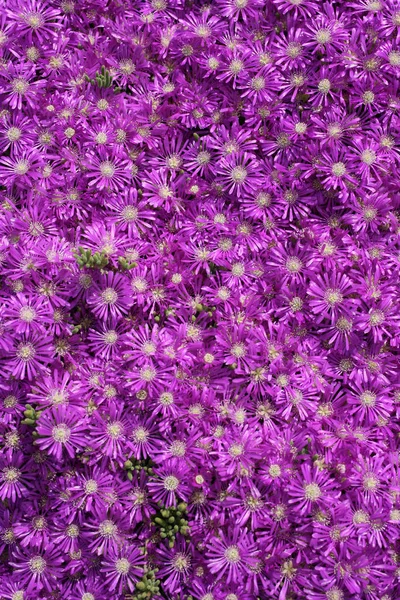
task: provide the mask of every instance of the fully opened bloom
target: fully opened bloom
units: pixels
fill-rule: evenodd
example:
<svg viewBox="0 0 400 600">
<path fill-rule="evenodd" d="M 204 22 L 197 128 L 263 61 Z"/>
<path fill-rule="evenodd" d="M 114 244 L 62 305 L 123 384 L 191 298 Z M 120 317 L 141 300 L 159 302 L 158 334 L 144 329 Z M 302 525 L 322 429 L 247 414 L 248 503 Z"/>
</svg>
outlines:
<svg viewBox="0 0 400 600">
<path fill-rule="evenodd" d="M 245 572 L 249 572 L 251 565 L 255 563 L 255 546 L 249 537 L 238 529 L 236 529 L 229 535 L 224 535 L 219 539 L 213 539 L 208 549 L 209 562 L 211 571 L 217 578 L 226 577 L 227 584 L 231 581 L 238 581 L 239 577 Z"/>
<path fill-rule="evenodd" d="M 38 432 L 40 436 L 38 443 L 41 449 L 46 449 L 48 453 L 60 459 L 64 450 L 72 458 L 77 451 L 83 448 L 86 444 L 84 433 L 86 426 L 82 417 L 78 412 L 74 413 L 65 406 L 61 405 L 53 408 L 52 410 L 43 414 L 40 418 L 38 426 Z"/>
</svg>

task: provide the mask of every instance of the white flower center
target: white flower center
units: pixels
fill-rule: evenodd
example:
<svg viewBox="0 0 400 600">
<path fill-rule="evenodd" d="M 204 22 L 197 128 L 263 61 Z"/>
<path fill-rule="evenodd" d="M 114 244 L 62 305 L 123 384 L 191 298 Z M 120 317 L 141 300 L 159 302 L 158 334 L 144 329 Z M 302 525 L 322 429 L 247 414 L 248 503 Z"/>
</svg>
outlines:
<svg viewBox="0 0 400 600">
<path fill-rule="evenodd" d="M 116 169 L 114 164 L 110 161 L 103 161 L 100 165 L 100 172 L 103 177 L 107 179 L 108 179 L 112 178 L 114 174 Z"/>
<path fill-rule="evenodd" d="M 31 307 L 27 306 L 23 306 L 20 310 L 19 316 L 22 321 L 30 323 L 31 322 L 35 319 L 36 315 L 36 311 Z"/>
<path fill-rule="evenodd" d="M 115 568 L 117 572 L 118 573 L 122 575 L 127 575 L 129 572 L 131 565 L 129 561 L 125 558 L 121 558 L 123 559 L 118 559 L 115 563 Z"/>
<path fill-rule="evenodd" d="M 28 90 L 30 86 L 29 82 L 22 78 L 17 78 L 12 81 L 12 88 L 13 92 L 18 94 L 21 95 L 25 95 L 25 94 Z"/>
<path fill-rule="evenodd" d="M 232 545 L 227 547 L 224 553 L 225 558 L 229 564 L 236 564 L 240 562 L 241 558 L 240 552 L 239 549 L 236 545 Z"/>
<path fill-rule="evenodd" d="M 71 434 L 71 430 L 65 423 L 61 423 L 61 424 L 54 426 L 52 430 L 52 437 L 54 441 L 58 443 L 65 444 L 69 439 Z"/>
<path fill-rule="evenodd" d="M 332 165 L 332 174 L 336 177 L 341 177 L 345 175 L 347 171 L 346 172 L 346 167 L 344 163 L 342 162 L 337 162 Z"/>
<path fill-rule="evenodd" d="M 20 160 L 16 162 L 13 168 L 14 171 L 16 175 L 22 176 L 26 174 L 29 170 L 30 168 L 30 164 L 28 160 L 24 159 L 20 159 Z"/>
<path fill-rule="evenodd" d="M 10 142 L 14 142 L 19 140 L 21 138 L 22 132 L 18 127 L 10 127 L 7 132 L 7 137 Z"/>
<path fill-rule="evenodd" d="M 108 287 L 101 293 L 101 297 L 105 304 L 114 304 L 117 302 L 118 298 L 118 294 L 114 288 Z"/>
<path fill-rule="evenodd" d="M 46 561 L 41 556 L 37 555 L 30 559 L 28 564 L 29 564 L 30 571 L 35 574 L 41 574 L 45 571 L 46 565 Z"/>
<path fill-rule="evenodd" d="M 319 486 L 315 483 L 312 483 L 304 485 L 304 494 L 306 499 L 312 501 L 312 502 L 317 500 L 321 497 L 322 493 L 322 492 Z"/>
<path fill-rule="evenodd" d="M 30 343 L 26 343 L 26 344 L 21 343 L 18 347 L 16 353 L 17 357 L 24 362 L 28 362 L 32 360 L 34 357 L 36 353 L 34 346 Z"/>
<path fill-rule="evenodd" d="M 178 488 L 179 484 L 179 479 L 176 477 L 172 475 L 165 477 L 164 482 L 163 480 L 164 489 L 168 491 L 174 491 Z"/>
<path fill-rule="evenodd" d="M 123 424 L 118 421 L 114 421 L 116 422 L 109 423 L 107 426 L 107 432 L 112 439 L 117 439 L 122 436 L 123 430 Z"/>
</svg>

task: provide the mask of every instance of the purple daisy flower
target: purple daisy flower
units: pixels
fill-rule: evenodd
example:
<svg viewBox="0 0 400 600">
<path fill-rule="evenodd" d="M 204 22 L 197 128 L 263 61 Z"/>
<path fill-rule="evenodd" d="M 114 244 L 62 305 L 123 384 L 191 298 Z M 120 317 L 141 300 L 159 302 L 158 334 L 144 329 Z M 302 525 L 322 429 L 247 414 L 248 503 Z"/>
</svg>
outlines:
<svg viewBox="0 0 400 600">
<path fill-rule="evenodd" d="M 256 559 L 256 547 L 250 536 L 239 529 L 240 528 L 236 528 L 228 534 L 222 534 L 221 538 L 213 538 L 212 543 L 208 548 L 209 566 L 211 572 L 219 579 L 223 576 L 228 584 L 232 581 L 238 581 L 240 577 L 250 570 L 252 564 L 254 564 Z"/>
<path fill-rule="evenodd" d="M 85 447 L 86 443 L 85 437 L 83 433 L 86 429 L 86 424 L 79 413 L 70 411 L 65 405 L 60 405 L 46 411 L 40 416 L 37 430 L 40 436 L 38 440 L 38 444 L 41 449 L 45 449 L 50 455 L 54 455 L 57 459 L 61 459 L 64 450 L 69 457 L 74 457 L 76 452 Z"/>
<path fill-rule="evenodd" d="M 119 274 L 110 272 L 105 275 L 101 276 L 98 281 L 93 282 L 88 300 L 88 304 L 92 307 L 92 310 L 97 317 L 101 318 L 109 316 L 116 318 L 127 312 L 131 302 L 129 295 L 129 289 L 126 282 L 126 279 Z"/>
<path fill-rule="evenodd" d="M 119 551 L 111 551 L 107 554 L 107 558 L 103 562 L 102 572 L 105 572 L 105 582 L 109 587 L 109 591 L 115 591 L 121 595 L 123 588 L 126 588 L 133 593 L 136 583 L 143 572 L 144 560 L 143 556 L 137 548 L 131 546 L 128 548 L 123 548 Z"/>
</svg>

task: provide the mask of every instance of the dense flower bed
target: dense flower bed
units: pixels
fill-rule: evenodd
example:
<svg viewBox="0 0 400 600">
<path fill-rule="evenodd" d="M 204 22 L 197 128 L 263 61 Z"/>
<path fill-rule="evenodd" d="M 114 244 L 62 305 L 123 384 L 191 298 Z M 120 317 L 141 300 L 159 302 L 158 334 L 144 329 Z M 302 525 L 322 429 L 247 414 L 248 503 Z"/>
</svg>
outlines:
<svg viewBox="0 0 400 600">
<path fill-rule="evenodd" d="M 8 600 L 348 600 L 398 600 L 400 596 L 399 362 L 400 104 L 400 2 L 396 0 L 216 0 L 211 2 L 176 0 L 0 0 L 0 598 Z"/>
</svg>

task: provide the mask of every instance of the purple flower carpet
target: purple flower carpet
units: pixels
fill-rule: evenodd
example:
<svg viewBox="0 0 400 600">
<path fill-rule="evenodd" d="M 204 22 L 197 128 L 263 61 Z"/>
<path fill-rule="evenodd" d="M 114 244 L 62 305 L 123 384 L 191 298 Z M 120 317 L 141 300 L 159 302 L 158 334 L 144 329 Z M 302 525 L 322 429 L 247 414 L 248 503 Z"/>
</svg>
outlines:
<svg viewBox="0 0 400 600">
<path fill-rule="evenodd" d="M 0 0 L 0 600 L 400 600 L 400 369 L 400 0 L 22 0 Z"/>
</svg>

